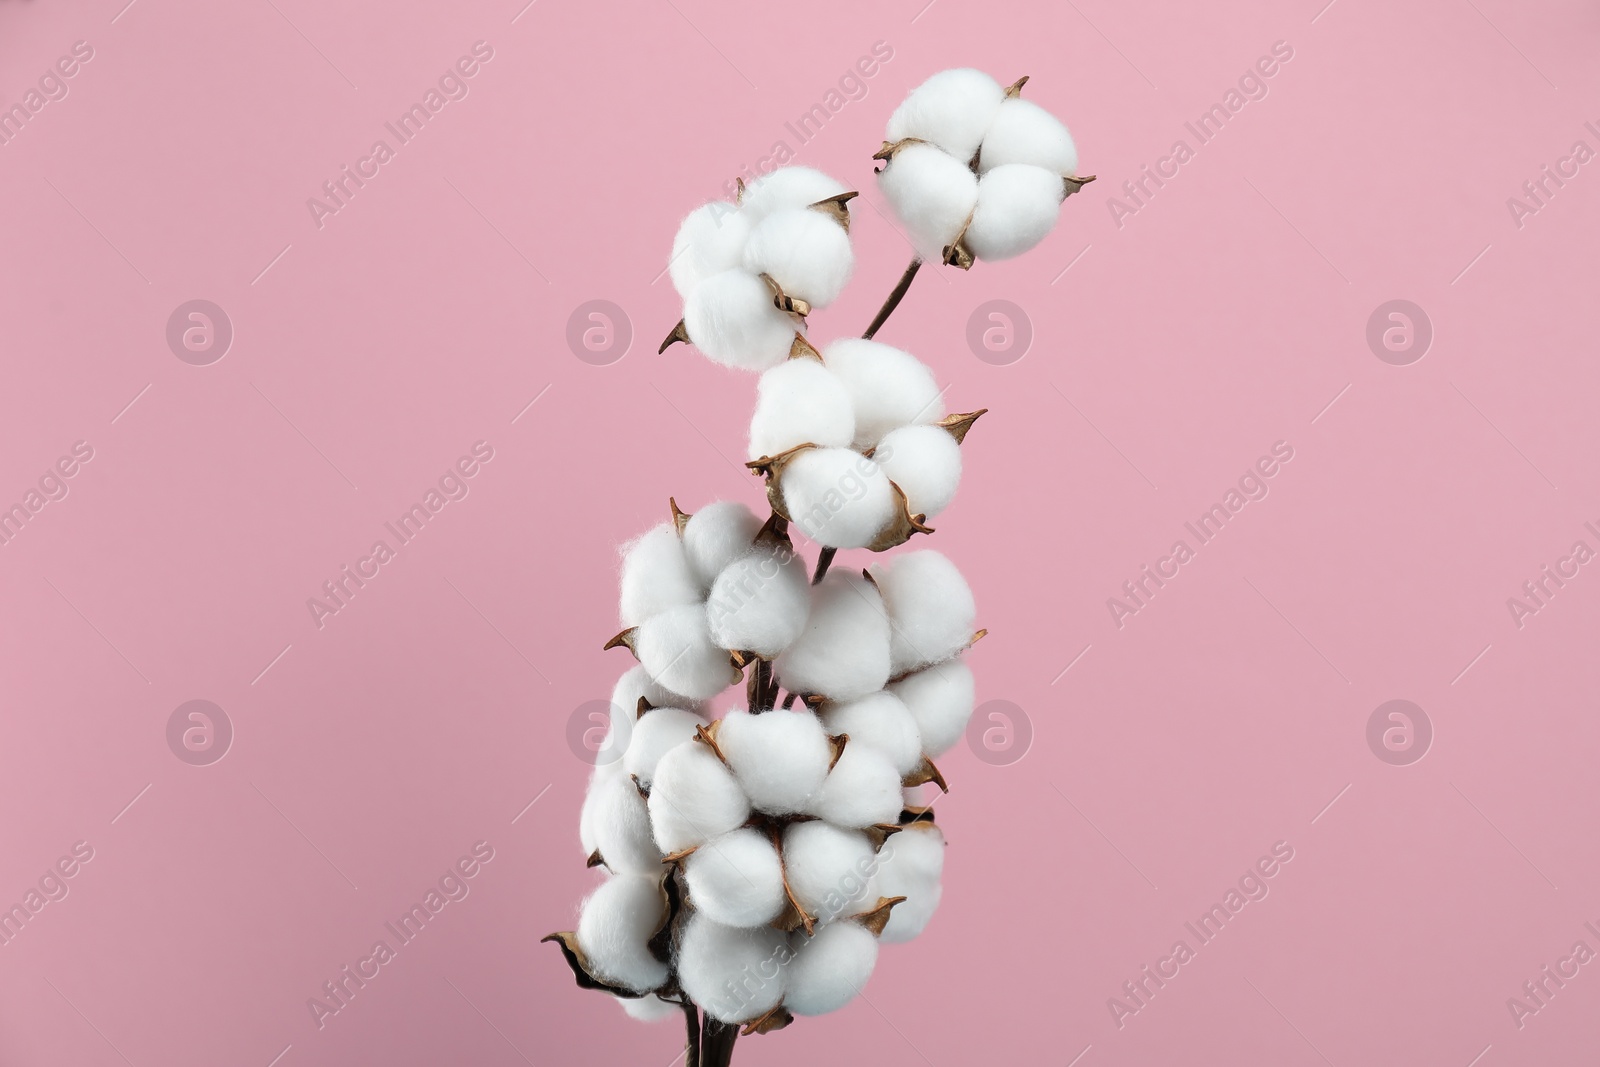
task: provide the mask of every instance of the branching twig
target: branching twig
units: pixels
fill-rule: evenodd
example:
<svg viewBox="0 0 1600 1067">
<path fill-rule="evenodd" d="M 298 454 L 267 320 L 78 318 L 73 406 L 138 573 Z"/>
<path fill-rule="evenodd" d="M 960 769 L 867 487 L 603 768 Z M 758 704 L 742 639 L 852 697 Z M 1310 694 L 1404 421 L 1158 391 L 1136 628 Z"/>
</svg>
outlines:
<svg viewBox="0 0 1600 1067">
<path fill-rule="evenodd" d="M 906 294 L 922 262 L 921 256 L 915 256 L 890 294 L 872 322 L 862 336 L 866 339 L 872 339 L 876 333 L 884 324 Z"/>
<path fill-rule="evenodd" d="M 813 586 L 821 583 L 830 566 L 838 549 L 831 547 L 824 547 L 821 551 L 812 581 Z"/>
</svg>

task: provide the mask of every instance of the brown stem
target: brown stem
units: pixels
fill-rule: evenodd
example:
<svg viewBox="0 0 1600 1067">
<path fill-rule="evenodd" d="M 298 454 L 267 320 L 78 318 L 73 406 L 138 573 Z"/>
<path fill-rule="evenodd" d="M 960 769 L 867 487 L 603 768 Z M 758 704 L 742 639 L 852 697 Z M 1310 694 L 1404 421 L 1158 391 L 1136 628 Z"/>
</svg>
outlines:
<svg viewBox="0 0 1600 1067">
<path fill-rule="evenodd" d="M 832 563 L 837 550 L 832 547 L 825 547 L 820 552 L 812 582 L 813 586 L 821 583 Z"/>
<path fill-rule="evenodd" d="M 872 339 L 876 333 L 884 324 L 906 294 L 922 262 L 920 256 L 915 256 L 910 263 L 872 322 L 862 336 L 866 339 Z"/>
<path fill-rule="evenodd" d="M 791 691 L 786 696 L 782 706 L 786 710 L 791 708 L 797 699 L 798 693 Z"/>
<path fill-rule="evenodd" d="M 701 1027 L 698 1010 L 685 994 L 682 1006 L 686 1018 L 687 1036 L 685 1059 L 685 1067 L 701 1067 Z"/>
<path fill-rule="evenodd" d="M 701 1035 L 701 1062 L 699 1067 L 730 1067 L 734 1044 L 739 1034 L 739 1025 L 722 1023 L 706 1015 Z"/>
</svg>

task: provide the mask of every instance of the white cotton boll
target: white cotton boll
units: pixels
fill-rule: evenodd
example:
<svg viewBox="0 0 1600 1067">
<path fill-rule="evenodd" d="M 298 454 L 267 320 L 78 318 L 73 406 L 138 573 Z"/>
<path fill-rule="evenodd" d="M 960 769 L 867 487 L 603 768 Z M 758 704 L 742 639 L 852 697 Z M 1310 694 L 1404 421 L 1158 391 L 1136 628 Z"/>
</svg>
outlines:
<svg viewBox="0 0 1600 1067">
<path fill-rule="evenodd" d="M 778 709 L 752 714 L 742 709 L 732 709 L 722 718 L 717 735 L 717 744 L 754 808 L 770 814 L 795 814 L 803 812 L 827 775 L 833 751 L 820 721 L 809 709 Z"/>
<path fill-rule="evenodd" d="M 1005 98 L 1005 91 L 990 75 L 968 68 L 957 68 L 936 73 L 911 92 L 891 116 L 885 136 L 891 142 L 913 137 L 933 142 L 965 163 L 971 159 Z"/>
<path fill-rule="evenodd" d="M 721 201 L 706 204 L 692 212 L 685 218 L 674 239 L 669 269 L 672 282 L 680 296 L 687 297 L 705 278 L 740 265 L 746 239 L 750 231 L 750 220 L 733 204 Z"/>
<path fill-rule="evenodd" d="M 595 800 L 592 813 L 594 847 L 591 852 L 598 850 L 608 869 L 618 874 L 659 874 L 663 857 L 655 843 L 647 804 L 630 778 L 621 773 L 595 783 Z"/>
<path fill-rule="evenodd" d="M 788 357 L 799 324 L 792 316 L 776 307 L 771 290 L 762 279 L 742 269 L 732 269 L 705 279 L 684 300 L 684 325 L 693 343 L 714 362 L 744 370 L 761 371 L 776 365 Z"/>
<path fill-rule="evenodd" d="M 679 981 L 687 995 L 710 1016 L 728 1024 L 756 1019 L 778 1005 L 783 997 L 789 951 L 785 933 L 768 927 L 739 928 L 722 925 L 702 914 L 694 914 L 684 928 L 676 958 Z"/>
<path fill-rule="evenodd" d="M 691 701 L 660 686 L 640 664 L 635 664 L 618 679 L 611 696 L 611 727 L 612 737 L 620 740 L 622 748 L 607 762 L 616 763 L 624 752 L 636 718 L 639 700 L 644 697 L 652 707 L 673 706 L 700 713 L 704 711 L 703 703 Z"/>
<path fill-rule="evenodd" d="M 900 698 L 910 711 L 918 726 L 925 756 L 936 758 L 946 752 L 964 735 L 975 704 L 975 683 L 971 669 L 959 659 L 952 659 L 916 672 L 889 686 L 888 690 Z"/>
<path fill-rule="evenodd" d="M 891 625 L 891 674 L 896 675 L 948 659 L 969 645 L 974 632 L 976 605 L 969 587 L 955 565 L 939 551 L 929 549 L 901 554 L 870 569 L 885 603 Z"/>
<path fill-rule="evenodd" d="M 890 483 L 874 461 L 848 448 L 807 449 L 793 456 L 782 469 L 778 482 L 788 518 L 811 540 L 828 548 L 859 548 L 869 546 L 895 518 L 901 506 Z"/>
<path fill-rule="evenodd" d="M 923 259 L 939 263 L 944 248 L 954 242 L 978 201 L 979 188 L 978 179 L 964 161 L 931 145 L 913 144 L 900 149 L 878 174 L 879 187 L 904 225 L 913 244 Z"/>
<path fill-rule="evenodd" d="M 1054 227 L 1065 192 L 1061 176 L 1041 168 L 1024 164 L 1005 164 L 987 172 L 980 181 L 978 202 L 965 237 L 967 247 L 977 259 L 991 261 L 1007 259 L 1024 253 L 1042 241 Z"/>
<path fill-rule="evenodd" d="M 676 853 L 742 826 L 750 815 L 749 801 L 733 775 L 708 746 L 698 742 L 673 748 L 658 762 L 648 804 L 648 811 L 655 840 L 662 853 Z"/>
<path fill-rule="evenodd" d="M 1030 101 L 1017 97 L 1003 101 L 984 135 L 978 170 L 983 174 L 1005 164 L 1027 164 L 1048 170 L 1058 177 L 1077 174 L 1078 153 L 1070 131 L 1054 115 Z"/>
<path fill-rule="evenodd" d="M 796 955 L 788 968 L 784 1006 L 796 1015 L 815 1016 L 838 1010 L 856 997 L 872 973 L 878 957 L 878 941 L 870 931 L 857 923 L 833 923 L 819 929 L 809 938 L 802 929 L 790 933 L 790 944 Z"/>
<path fill-rule="evenodd" d="M 626 1014 L 634 1020 L 644 1022 L 655 1022 L 675 1017 L 681 1018 L 682 1009 L 679 1005 L 663 1000 L 654 993 L 638 998 L 615 997 Z"/>
<path fill-rule="evenodd" d="M 791 823 L 785 830 L 782 842 L 782 856 L 788 883 L 798 905 L 809 915 L 825 923 L 869 910 L 877 901 L 874 876 L 877 865 L 872 841 L 861 831 L 837 827 L 821 821 Z"/>
<path fill-rule="evenodd" d="M 852 274 L 854 258 L 848 234 L 836 220 L 820 211 L 802 207 L 776 210 L 751 230 L 743 252 L 743 266 L 752 274 L 768 274 L 789 297 L 805 300 L 815 308 L 825 307 L 839 296 Z"/>
<path fill-rule="evenodd" d="M 695 851 L 686 861 L 683 869 L 691 901 L 698 912 L 723 925 L 739 927 L 762 926 L 777 918 L 787 901 L 783 883 L 783 870 L 776 847 L 764 832 L 745 827 L 715 838 Z"/>
<path fill-rule="evenodd" d="M 661 888 L 659 876 L 619 875 L 606 880 L 582 905 L 576 933 L 578 945 L 586 957 L 594 977 L 613 985 L 639 992 L 654 990 L 666 980 L 669 967 L 650 952 L 647 944 L 667 919 L 667 900 Z"/>
<path fill-rule="evenodd" d="M 740 209 L 753 226 L 777 210 L 804 207 L 846 192 L 849 188 L 829 175 L 809 167 L 795 166 L 781 168 L 757 179 L 747 187 L 741 200 Z"/>
<path fill-rule="evenodd" d="M 891 836 L 879 854 L 878 891 L 884 897 L 905 896 L 905 900 L 892 909 L 889 921 L 880 937 L 882 942 L 895 943 L 910 941 L 922 932 L 938 905 L 942 892 L 940 880 L 944 859 L 945 842 L 942 833 L 932 823 L 918 822 L 908 826 L 901 833 Z"/>
<path fill-rule="evenodd" d="M 748 651 L 770 658 L 782 653 L 803 631 L 810 609 L 810 585 L 805 563 L 787 544 L 758 547 L 720 573 L 705 604 L 713 642 L 726 649 Z"/>
<path fill-rule="evenodd" d="M 810 811 L 830 823 L 843 827 L 862 828 L 874 825 L 896 823 L 903 806 L 902 775 L 886 755 L 872 746 L 847 743 L 842 754 L 813 800 Z"/>
<path fill-rule="evenodd" d="M 732 501 L 717 501 L 696 511 L 688 521 L 682 535 L 684 551 L 702 591 L 708 590 L 723 569 L 749 552 L 763 522 L 743 503 Z"/>
<path fill-rule="evenodd" d="M 946 415 L 941 391 L 931 370 L 909 353 L 879 342 L 862 339 L 842 339 L 829 344 L 823 353 L 825 365 L 849 390 L 855 415 L 855 438 L 852 446 L 860 450 L 876 447 L 887 433 L 899 427 L 937 422 Z"/>
<path fill-rule="evenodd" d="M 719 648 L 711 639 L 705 608 L 698 603 L 670 609 L 648 619 L 635 629 L 632 647 L 639 661 L 659 684 L 695 700 L 708 699 L 730 686 L 734 674 L 727 651 Z"/>
<path fill-rule="evenodd" d="M 943 426 L 913 425 L 895 429 L 884 436 L 873 457 L 887 477 L 903 490 L 910 511 L 932 520 L 949 505 L 958 487 L 962 468 L 961 446 Z"/>
<path fill-rule="evenodd" d="M 604 786 L 622 774 L 620 760 L 609 763 L 596 765 L 591 774 L 580 810 L 579 827 L 580 844 L 585 858 L 591 856 L 597 848 L 596 815 L 604 795 Z"/>
<path fill-rule="evenodd" d="M 756 406 L 750 425 L 749 458 L 771 457 L 801 444 L 812 444 L 822 447 L 848 447 L 855 437 L 855 416 L 851 392 L 828 368 L 809 358 L 790 359 L 765 372 L 758 381 Z"/>
<path fill-rule="evenodd" d="M 812 591 L 811 611 L 804 631 L 775 662 L 775 671 L 783 686 L 793 692 L 822 695 L 839 700 L 853 699 L 881 689 L 889 676 L 889 627 L 881 596 L 869 581 L 850 571 L 833 570 Z"/>
<path fill-rule="evenodd" d="M 624 626 L 636 626 L 651 616 L 669 608 L 697 602 L 701 594 L 674 524 L 664 522 L 621 548 L 623 556 L 619 613 Z"/>
<path fill-rule="evenodd" d="M 819 712 L 823 726 L 829 734 L 849 736 L 847 747 L 859 745 L 876 749 L 888 758 L 899 776 L 904 777 L 920 764 L 923 753 L 923 745 L 915 718 L 899 697 L 888 691 L 881 691 L 857 699 L 825 704 Z"/>
<path fill-rule="evenodd" d="M 638 780 L 640 784 L 648 789 L 661 756 L 678 745 L 690 741 L 695 737 L 697 728 L 708 725 L 707 719 L 687 710 L 665 707 L 654 709 L 637 721 L 623 760 L 625 772 Z"/>
</svg>

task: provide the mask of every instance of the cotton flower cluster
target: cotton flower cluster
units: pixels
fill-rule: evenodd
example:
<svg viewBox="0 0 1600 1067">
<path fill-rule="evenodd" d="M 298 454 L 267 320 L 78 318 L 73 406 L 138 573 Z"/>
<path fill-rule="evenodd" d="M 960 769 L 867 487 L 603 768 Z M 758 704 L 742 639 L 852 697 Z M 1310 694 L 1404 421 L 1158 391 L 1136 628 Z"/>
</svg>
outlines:
<svg viewBox="0 0 1600 1067">
<path fill-rule="evenodd" d="M 984 72 L 963 68 L 938 72 L 911 93 L 889 119 L 884 146 L 874 158 L 888 161 L 879 173 L 879 186 L 908 231 L 921 256 L 968 269 L 976 260 L 1000 260 L 1015 257 L 1037 245 L 1054 227 L 1062 201 L 1094 177 L 1077 175 L 1078 153 L 1070 132 L 1058 119 L 1020 95 L 1027 77 L 1006 88 Z"/>
<path fill-rule="evenodd" d="M 669 269 L 673 284 L 684 301 L 683 318 L 661 349 L 677 340 L 688 340 L 717 363 L 753 371 L 771 368 L 804 344 L 805 315 L 835 301 L 854 270 L 847 201 L 857 194 L 827 175 L 807 167 L 785 167 L 769 173 L 742 190 L 737 204 L 717 200 L 695 210 L 683 221 L 675 239 Z"/>
<path fill-rule="evenodd" d="M 952 563 L 932 549 L 902 554 L 857 575 L 837 570 L 812 588 L 802 578 L 798 611 L 762 592 L 785 581 L 779 570 L 741 582 L 723 582 L 745 563 L 772 559 L 781 523 L 760 524 L 737 505 L 715 504 L 654 529 L 625 549 L 621 617 L 637 629 L 631 645 L 641 662 L 621 676 L 613 693 L 612 734 L 624 746 L 619 759 L 596 768 L 580 818 L 581 847 L 607 877 L 582 904 L 575 932 L 556 935 L 582 983 L 614 993 L 636 1019 L 664 1018 L 685 997 L 719 1022 L 774 1030 L 794 1016 L 828 1013 L 853 1000 L 875 967 L 880 942 L 905 942 L 921 933 L 939 902 L 944 840 L 927 810 L 906 807 L 905 788 L 944 780 L 932 763 L 962 735 L 974 703 L 972 675 L 959 656 L 976 638 L 972 592 Z M 724 685 L 731 662 L 752 662 L 751 699 L 710 719 L 705 703 L 678 695 L 695 674 L 645 659 L 641 636 L 654 621 L 692 609 L 708 616 L 726 610 L 737 586 L 739 599 L 730 612 L 800 620 L 758 655 L 740 647 L 717 648 Z M 798 707 L 776 706 L 779 688 L 804 698 Z"/>
<path fill-rule="evenodd" d="M 904 542 L 952 502 L 962 469 L 960 444 L 981 411 L 946 418 L 942 394 L 930 369 L 908 353 L 877 341 L 841 338 L 818 352 L 810 349 L 764 372 L 758 382 L 758 397 L 749 432 L 751 466 L 767 475 L 772 509 L 824 547 L 885 549 Z"/>
</svg>

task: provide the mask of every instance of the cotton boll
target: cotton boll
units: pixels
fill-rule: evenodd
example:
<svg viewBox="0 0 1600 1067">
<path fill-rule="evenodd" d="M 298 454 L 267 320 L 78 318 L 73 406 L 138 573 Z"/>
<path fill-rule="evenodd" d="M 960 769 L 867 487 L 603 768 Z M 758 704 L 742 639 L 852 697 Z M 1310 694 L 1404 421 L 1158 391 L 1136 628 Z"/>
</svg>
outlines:
<svg viewBox="0 0 1600 1067">
<path fill-rule="evenodd" d="M 590 851 L 598 850 L 608 869 L 619 874 L 659 874 L 663 857 L 655 843 L 647 805 L 631 779 L 624 774 L 616 774 L 594 784 L 595 796 L 592 813 L 594 848 Z"/>
<path fill-rule="evenodd" d="M 671 280 L 680 296 L 687 297 L 705 278 L 740 265 L 746 239 L 750 231 L 750 220 L 733 204 L 717 200 L 702 206 L 689 214 L 682 223 L 674 240 L 669 268 Z"/>
<path fill-rule="evenodd" d="M 894 112 L 888 123 L 886 137 L 891 142 L 913 137 L 933 142 L 964 163 L 969 161 L 985 138 L 985 133 L 1005 98 L 1005 91 L 990 75 L 968 68 L 958 68 L 939 72 L 914 89 Z"/>
<path fill-rule="evenodd" d="M 682 533 L 683 549 L 702 591 L 709 589 L 719 573 L 731 563 L 748 553 L 763 523 L 745 504 L 733 501 L 718 501 L 696 511 L 688 521 Z"/>
<path fill-rule="evenodd" d="M 809 937 L 799 930 L 790 934 L 790 945 L 796 954 L 788 969 L 784 1006 L 796 1015 L 815 1016 L 838 1010 L 856 997 L 872 973 L 878 956 L 878 941 L 870 931 L 857 923 L 833 923 L 819 929 Z"/>
<path fill-rule="evenodd" d="M 782 867 L 776 847 L 765 833 L 746 827 L 715 838 L 697 850 L 685 861 L 684 872 L 691 902 L 700 914 L 726 926 L 749 927 L 765 925 L 777 917 L 786 904 Z"/>
<path fill-rule="evenodd" d="M 980 180 L 977 206 L 965 237 L 966 246 L 977 259 L 991 261 L 1011 258 L 1031 249 L 1047 236 L 1057 221 L 1065 190 L 1060 176 L 1043 168 L 1022 164 L 1004 164 L 991 170 Z"/>
<path fill-rule="evenodd" d="M 804 811 L 828 774 L 833 750 L 815 713 L 802 709 L 774 709 L 753 715 L 741 709 L 730 710 L 721 721 L 717 735 L 717 744 L 754 808 L 770 814 L 796 814 Z"/>
<path fill-rule="evenodd" d="M 644 1022 L 656 1022 L 671 1018 L 681 1018 L 681 1006 L 664 1000 L 654 994 L 637 998 L 615 997 L 626 1014 L 634 1020 Z"/>
<path fill-rule="evenodd" d="M 820 585 L 813 587 L 810 616 L 803 632 L 775 662 L 776 675 L 790 691 L 822 695 L 842 701 L 880 690 L 890 675 L 889 627 L 880 593 L 859 574 L 837 570 L 830 572 Z"/>
<path fill-rule="evenodd" d="M 901 774 L 886 755 L 871 746 L 848 743 L 811 804 L 810 812 L 838 826 L 857 828 L 896 822 L 902 809 Z"/>
<path fill-rule="evenodd" d="M 857 830 L 841 828 L 822 821 L 791 823 L 785 831 L 782 842 L 782 856 L 788 883 L 798 905 L 810 916 L 824 922 L 861 913 L 877 903 L 874 876 L 877 865 L 873 844 L 865 834 Z"/>
<path fill-rule="evenodd" d="M 659 684 L 694 699 L 703 700 L 715 695 L 730 685 L 734 674 L 727 651 L 717 647 L 710 636 L 706 612 L 701 604 L 693 604 L 667 610 L 648 619 L 635 630 L 632 647 L 640 662 Z"/>
<path fill-rule="evenodd" d="M 846 447 L 852 444 L 855 433 L 855 416 L 851 392 L 829 369 L 812 359 L 790 359 L 764 373 L 758 381 L 756 406 L 750 425 L 749 458 L 771 457 L 801 444 L 812 444 L 823 447 Z"/>
<path fill-rule="evenodd" d="M 940 389 L 931 370 L 910 354 L 880 342 L 862 339 L 842 339 L 829 344 L 823 353 L 825 365 L 849 390 L 855 415 L 855 436 L 852 447 L 861 450 L 876 447 L 885 435 L 899 427 L 937 422 L 945 413 Z"/>
<path fill-rule="evenodd" d="M 810 587 L 805 562 L 786 544 L 759 546 L 720 573 L 705 604 L 712 640 L 723 649 L 748 651 L 771 658 L 784 651 L 803 631 L 810 608 Z"/>
<path fill-rule="evenodd" d="M 733 775 L 708 746 L 697 742 L 669 750 L 657 764 L 648 804 L 648 810 L 655 841 L 662 852 L 669 854 L 703 844 L 707 840 L 742 826 L 751 813 L 749 802 Z"/>
<path fill-rule="evenodd" d="M 788 357 L 797 329 L 797 320 L 775 306 L 772 292 L 764 281 L 743 269 L 731 269 L 704 279 L 684 300 L 684 325 L 693 343 L 714 362 L 744 370 L 761 371 L 776 365 Z"/>
<path fill-rule="evenodd" d="M 640 698 L 644 698 L 653 707 L 673 706 L 700 713 L 704 711 L 703 703 L 690 701 L 661 687 L 640 664 L 635 664 L 618 679 L 611 696 L 611 728 L 613 735 L 620 738 L 624 752 L 635 720 Z"/>
<path fill-rule="evenodd" d="M 932 519 L 948 506 L 958 487 L 962 466 L 961 448 L 953 436 L 942 427 L 929 425 L 913 425 L 893 430 L 884 436 L 873 457 L 885 474 L 905 493 L 910 512 Z"/>
<path fill-rule="evenodd" d="M 898 555 L 887 564 L 875 565 L 871 571 L 883 598 L 891 624 L 891 674 L 896 675 L 948 659 L 970 644 L 977 610 L 970 588 L 954 564 L 936 550 L 922 550 Z"/>
<path fill-rule="evenodd" d="M 807 536 L 820 545 L 837 548 L 859 548 L 869 546 L 894 519 L 901 506 L 890 483 L 874 461 L 848 448 L 817 448 L 796 453 L 782 469 L 778 482 L 788 518 Z"/>
<path fill-rule="evenodd" d="M 580 844 L 585 858 L 591 856 L 597 848 L 596 823 L 596 814 L 604 795 L 604 786 L 622 774 L 620 760 L 596 766 L 591 773 L 580 810 L 579 825 Z"/>
<path fill-rule="evenodd" d="M 695 737 L 697 728 L 708 725 L 707 720 L 690 711 L 674 708 L 656 708 L 637 721 L 623 761 L 625 772 L 638 780 L 643 787 L 649 787 L 661 756 L 677 745 L 691 741 Z"/>
<path fill-rule="evenodd" d="M 936 262 L 941 259 L 943 249 L 954 242 L 978 201 L 979 182 L 965 161 L 928 144 L 912 144 L 901 148 L 878 174 L 879 187 L 901 221 L 921 257 Z"/>
<path fill-rule="evenodd" d="M 740 928 L 725 926 L 702 914 L 694 914 L 684 928 L 676 958 L 679 981 L 687 995 L 710 1016 L 724 1023 L 744 1022 L 760 1017 L 778 1005 L 783 998 L 787 964 L 790 954 L 785 933 L 768 927 Z"/>
<path fill-rule="evenodd" d="M 662 523 L 622 548 L 623 556 L 619 613 L 624 626 L 636 626 L 651 616 L 672 607 L 698 602 L 701 594 L 674 524 Z"/>
<path fill-rule="evenodd" d="M 795 166 L 781 168 L 759 178 L 747 187 L 741 200 L 740 209 L 753 226 L 777 210 L 805 207 L 848 191 L 848 187 L 828 175 L 809 167 Z"/>
<path fill-rule="evenodd" d="M 916 721 L 922 741 L 924 754 L 931 758 L 937 758 L 947 751 L 964 735 L 975 704 L 975 684 L 972 672 L 960 659 L 952 659 L 916 672 L 889 686 L 888 690 L 903 701 Z"/>
<path fill-rule="evenodd" d="M 654 990 L 666 980 L 669 967 L 650 952 L 647 944 L 667 919 L 667 900 L 661 888 L 659 876 L 618 875 L 603 883 L 582 905 L 576 933 L 578 946 L 586 956 L 593 976 L 613 985 L 639 992 Z"/>
<path fill-rule="evenodd" d="M 1026 164 L 1045 169 L 1059 177 L 1077 174 L 1078 153 L 1070 132 L 1054 115 L 1030 101 L 1017 97 L 1005 100 L 995 114 L 983 138 L 979 167 L 981 175 L 1005 164 Z"/>
<path fill-rule="evenodd" d="M 918 822 L 910 825 L 889 839 L 879 854 L 878 892 L 885 897 L 905 896 L 906 900 L 894 907 L 880 940 L 889 944 L 910 941 L 922 932 L 938 905 L 942 891 L 940 880 L 944 858 L 945 841 L 941 832 L 932 823 Z"/>
<path fill-rule="evenodd" d="M 775 281 L 788 297 L 805 300 L 815 308 L 825 307 L 839 297 L 853 270 L 854 258 L 847 232 L 836 220 L 820 211 L 800 207 L 776 210 L 753 228 L 743 251 L 743 267 L 752 274 L 766 274 Z"/>
<path fill-rule="evenodd" d="M 915 718 L 899 697 L 888 691 L 881 691 L 858 699 L 825 704 L 819 712 L 823 726 L 829 734 L 849 736 L 847 747 L 859 745 L 874 748 L 887 757 L 899 776 L 904 777 L 920 764 L 923 753 L 923 745 Z"/>
</svg>

